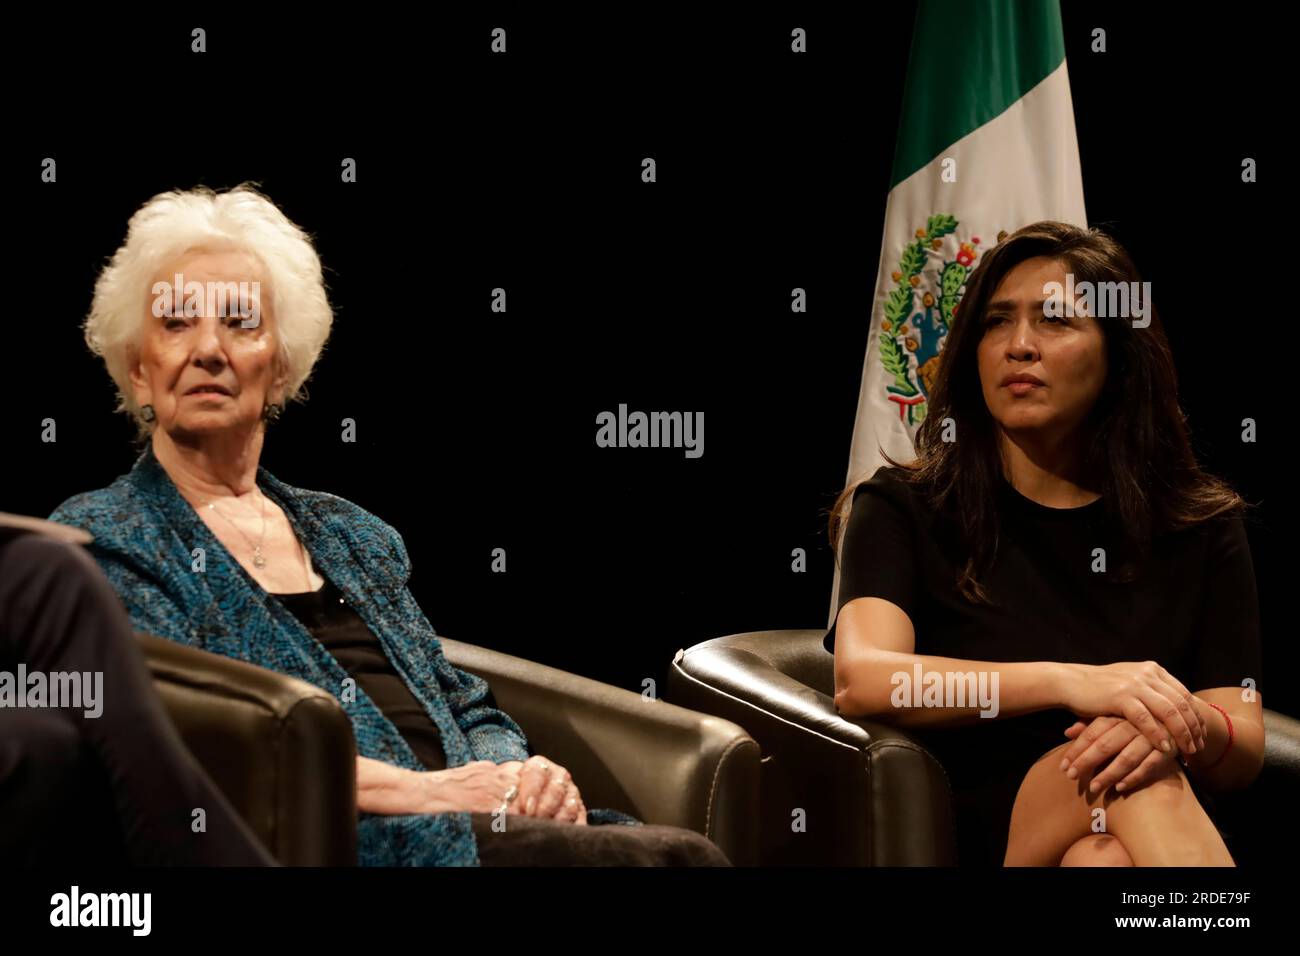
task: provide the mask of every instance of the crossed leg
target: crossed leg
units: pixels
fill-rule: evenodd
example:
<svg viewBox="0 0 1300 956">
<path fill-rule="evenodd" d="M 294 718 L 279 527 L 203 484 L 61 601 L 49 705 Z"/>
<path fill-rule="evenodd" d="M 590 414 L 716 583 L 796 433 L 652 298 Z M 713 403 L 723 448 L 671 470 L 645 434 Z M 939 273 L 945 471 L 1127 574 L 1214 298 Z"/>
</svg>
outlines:
<svg viewBox="0 0 1300 956">
<path fill-rule="evenodd" d="M 1060 867 L 1130 867 L 1134 865 L 1132 859 L 1120 841 L 1109 833 L 1091 833 L 1076 841 L 1067 849 L 1060 862 Z"/>
<path fill-rule="evenodd" d="M 1021 785 L 1014 803 L 1004 866 L 1109 865 L 1162 866 L 1235 866 L 1224 842 L 1193 792 L 1181 767 L 1174 761 L 1165 762 L 1162 775 L 1137 790 L 1117 795 L 1111 788 L 1101 795 L 1088 793 L 1089 774 L 1072 781 L 1058 767 L 1070 742 L 1051 749 L 1030 768 Z M 1104 820 L 1104 832 L 1094 832 L 1093 819 Z"/>
</svg>

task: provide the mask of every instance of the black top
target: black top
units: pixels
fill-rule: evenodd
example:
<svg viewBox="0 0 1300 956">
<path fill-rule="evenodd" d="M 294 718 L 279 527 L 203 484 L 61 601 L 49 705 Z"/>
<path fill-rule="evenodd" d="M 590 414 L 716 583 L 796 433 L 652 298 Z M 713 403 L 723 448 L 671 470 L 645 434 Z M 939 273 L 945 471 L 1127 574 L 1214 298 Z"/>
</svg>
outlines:
<svg viewBox="0 0 1300 956">
<path fill-rule="evenodd" d="M 898 468 L 883 467 L 857 489 L 843 543 L 839 608 L 855 598 L 873 596 L 889 600 L 907 613 L 915 629 L 917 654 L 992 662 L 1057 661 L 1091 664 L 1156 660 L 1192 691 L 1239 685 L 1248 677 L 1261 689 L 1261 658 L 1257 594 L 1251 556 L 1242 518 L 1228 515 L 1156 538 L 1150 559 L 1135 580 L 1125 583 L 1093 570 L 1096 548 L 1104 548 L 1108 572 L 1118 565 L 1118 536 L 1111 533 L 1104 499 L 1077 508 L 1053 509 L 1023 496 L 1004 478 L 996 504 L 1002 523 L 997 558 L 981 582 L 999 607 L 972 604 L 957 591 L 955 576 L 966 560 L 954 521 L 932 511 Z M 959 853 L 1000 866 L 1015 792 L 1029 767 L 1047 751 L 1068 740 L 1063 731 L 1078 719 L 1066 709 L 1054 709 L 956 727 L 913 729 L 943 762 L 958 801 Z M 834 627 L 826 637 L 827 650 L 834 650 Z"/>
<path fill-rule="evenodd" d="M 398 730 L 427 769 L 440 770 L 447 766 L 438 728 L 404 682 L 386 655 L 380 642 L 353 608 L 349 607 L 333 583 L 326 579 L 324 586 L 316 591 L 272 595 L 295 615 L 356 681 L 358 686 Z"/>
</svg>

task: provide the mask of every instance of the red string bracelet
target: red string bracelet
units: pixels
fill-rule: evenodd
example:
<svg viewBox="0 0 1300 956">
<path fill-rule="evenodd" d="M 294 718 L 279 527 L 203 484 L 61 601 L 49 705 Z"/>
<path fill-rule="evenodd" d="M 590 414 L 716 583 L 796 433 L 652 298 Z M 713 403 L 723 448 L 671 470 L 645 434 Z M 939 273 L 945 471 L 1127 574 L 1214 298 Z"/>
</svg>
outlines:
<svg viewBox="0 0 1300 956">
<path fill-rule="evenodd" d="M 1217 710 L 1223 715 L 1227 725 L 1228 733 L 1228 741 L 1220 756 L 1211 764 L 1201 769 L 1208 770 L 1218 766 L 1225 758 L 1233 745 L 1235 734 L 1231 718 L 1222 706 L 1203 700 L 1201 702 Z M 1179 762 L 1185 767 L 1191 768 L 1185 754 L 1179 752 L 1178 757 Z"/>
<path fill-rule="evenodd" d="M 1226 721 L 1228 733 L 1228 740 L 1224 749 L 1218 758 L 1206 768 L 1207 770 L 1217 766 L 1222 762 L 1232 748 L 1235 737 L 1233 722 L 1225 709 L 1221 705 L 1206 701 L 1202 701 L 1221 713 Z"/>
</svg>

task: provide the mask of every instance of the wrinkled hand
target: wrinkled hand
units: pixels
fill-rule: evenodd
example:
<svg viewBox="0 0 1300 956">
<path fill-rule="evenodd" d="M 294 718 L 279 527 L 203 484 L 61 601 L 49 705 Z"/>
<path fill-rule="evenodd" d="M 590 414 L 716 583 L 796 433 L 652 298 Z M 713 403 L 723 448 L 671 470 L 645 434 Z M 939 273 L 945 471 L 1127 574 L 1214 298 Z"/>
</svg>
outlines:
<svg viewBox="0 0 1300 956">
<path fill-rule="evenodd" d="M 424 780 L 428 798 L 419 811 L 433 813 L 455 811 L 493 813 L 507 803 L 506 799 L 511 787 L 520 787 L 520 768 L 524 765 L 517 761 L 498 764 L 485 760 L 476 760 L 457 767 L 436 771 L 427 771 L 419 774 Z M 519 813 L 512 803 L 507 805 L 507 813 Z"/>
<path fill-rule="evenodd" d="M 586 825 L 586 809 L 580 794 L 567 769 L 545 757 L 533 756 L 521 764 L 512 762 L 519 767 L 519 793 L 510 806 L 520 808 L 512 811 L 539 818 Z"/>
</svg>

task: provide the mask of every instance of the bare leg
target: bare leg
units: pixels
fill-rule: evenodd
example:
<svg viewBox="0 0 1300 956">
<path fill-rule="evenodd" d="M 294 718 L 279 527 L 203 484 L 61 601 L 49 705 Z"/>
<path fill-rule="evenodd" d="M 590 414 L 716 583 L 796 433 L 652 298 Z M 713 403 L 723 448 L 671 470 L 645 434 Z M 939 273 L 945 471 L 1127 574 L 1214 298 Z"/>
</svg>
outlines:
<svg viewBox="0 0 1300 956">
<path fill-rule="evenodd" d="M 1169 761 L 1163 776 L 1132 792 L 1116 795 L 1112 789 L 1101 795 L 1087 792 L 1088 775 L 1072 781 L 1058 769 L 1061 757 L 1069 742 L 1052 749 L 1032 766 L 1020 788 L 1013 811 L 1004 866 L 1058 866 L 1076 842 L 1094 833 L 1093 819 L 1101 820 L 1105 832 L 1116 838 L 1136 866 L 1234 866 L 1230 854 L 1210 819 L 1195 796 L 1180 766 Z"/>
<path fill-rule="evenodd" d="M 1120 841 L 1109 833 L 1093 833 L 1075 842 L 1065 853 L 1060 863 L 1061 867 L 1130 867 L 1134 865 L 1132 859 Z"/>
<path fill-rule="evenodd" d="M 1166 775 L 1134 792 L 1107 799 L 1109 831 L 1119 838 L 1137 866 L 1236 866 L 1227 847 L 1204 808 L 1193 792 L 1184 772 L 1176 763 L 1170 762 Z"/>
</svg>

